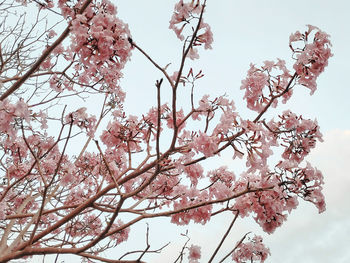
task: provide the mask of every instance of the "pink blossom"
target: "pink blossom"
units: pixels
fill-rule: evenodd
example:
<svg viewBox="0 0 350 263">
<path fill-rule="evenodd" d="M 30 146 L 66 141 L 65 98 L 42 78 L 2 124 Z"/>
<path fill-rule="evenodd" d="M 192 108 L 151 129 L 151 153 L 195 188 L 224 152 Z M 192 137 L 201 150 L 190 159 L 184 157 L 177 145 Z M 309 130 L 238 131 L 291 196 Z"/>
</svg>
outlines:
<svg viewBox="0 0 350 263">
<path fill-rule="evenodd" d="M 322 186 L 324 183 L 322 174 L 318 169 L 314 168 L 307 161 L 307 166 L 303 169 L 301 170 L 299 174 L 300 178 L 299 179 L 303 182 L 305 182 L 305 190 L 304 199 L 312 203 L 318 208 L 320 214 L 326 210 L 325 198 L 321 191 L 322 190 Z"/>
<path fill-rule="evenodd" d="M 191 164 L 193 165 L 187 166 L 184 168 L 184 172 L 187 174 L 190 179 L 193 186 L 196 186 L 198 182 L 198 178 L 199 180 L 203 175 L 203 169 L 201 165 L 199 164 Z"/>
<path fill-rule="evenodd" d="M 302 40 L 302 33 L 301 35 L 300 31 L 296 31 L 296 32 L 291 34 L 289 38 L 289 43 L 291 46 L 293 42 L 297 41 Z"/>
<path fill-rule="evenodd" d="M 144 118 L 146 120 L 151 123 L 155 128 L 158 124 L 158 108 L 154 107 L 152 107 Z M 165 113 L 168 108 L 168 105 L 166 104 L 162 104 L 164 105 L 161 105 L 160 114 L 160 118 Z M 162 126 L 162 123 L 161 124 Z"/>
<path fill-rule="evenodd" d="M 182 40 L 184 39 L 184 36 L 181 34 L 183 29 L 186 24 L 185 23 L 179 27 L 176 26 L 184 22 L 189 18 L 192 13 L 195 14 L 199 14 L 201 10 L 201 6 L 197 0 L 196 4 L 194 0 L 193 0 L 189 3 L 185 3 L 183 2 L 185 1 L 181 0 L 175 5 L 175 8 L 174 13 L 170 21 L 169 29 L 173 29 L 179 39 Z"/>
<path fill-rule="evenodd" d="M 200 261 L 198 261 L 201 257 L 201 250 L 200 246 L 192 245 L 187 249 L 189 249 L 189 253 L 188 258 L 190 263 L 196 263 Z"/>
<path fill-rule="evenodd" d="M 285 194 L 285 189 L 281 186 L 275 186 L 274 188 L 267 191 L 261 191 L 240 196 L 236 200 L 233 208 L 239 210 L 240 217 L 245 217 L 252 213 L 255 215 L 254 219 L 262 228 L 266 233 L 273 233 L 277 227 L 281 226 L 287 218 L 286 210 L 290 213 L 292 209 L 295 209 L 298 203 L 295 196 L 299 193 L 290 189 L 290 193 Z M 234 186 L 237 192 L 245 190 L 248 187 L 252 188 L 267 187 L 275 185 L 284 184 L 283 181 L 281 184 L 281 178 L 269 172 L 264 174 L 258 175 L 244 173 Z M 293 198 L 293 201 L 288 199 Z"/>
<path fill-rule="evenodd" d="M 293 67 L 298 75 L 298 84 L 305 86 L 310 89 L 310 94 L 314 93 L 316 89 L 316 80 L 319 75 L 324 71 L 324 69 L 328 64 L 328 59 L 333 55 L 330 50 L 331 43 L 329 39 L 329 35 L 320 30 L 316 27 L 308 25 L 308 30 L 303 35 L 299 31 L 291 35 L 290 40 L 290 46 L 296 58 L 296 61 Z M 295 45 L 302 41 L 305 43 L 303 47 L 300 48 Z M 312 40 L 310 42 L 311 34 L 316 31 Z"/>
<path fill-rule="evenodd" d="M 40 128 L 43 130 L 47 129 L 48 128 L 47 121 L 47 113 L 46 113 L 43 111 L 38 111 L 40 112 L 36 114 L 36 116 L 41 124 Z"/>
<path fill-rule="evenodd" d="M 242 81 L 241 89 L 245 90 L 244 100 L 246 98 L 248 108 L 255 111 L 260 112 L 270 103 L 272 107 L 276 107 L 278 102 L 277 98 L 282 96 L 283 98 L 282 102 L 285 103 L 290 98 L 292 94 L 292 90 L 289 83 L 292 77 L 289 72 L 285 65 L 285 61 L 277 58 L 277 62 L 271 61 L 263 61 L 264 65 L 260 68 L 255 67 L 255 65 L 251 64 L 246 79 Z"/>
<path fill-rule="evenodd" d="M 248 71 L 248 75 L 246 79 L 242 81 L 241 89 L 244 89 L 245 91 L 244 99 L 246 99 L 248 108 L 255 111 L 261 111 L 266 103 L 267 103 L 267 101 L 263 96 L 263 91 L 264 87 L 268 84 L 268 76 L 262 72 L 258 70 L 257 69 L 252 63 Z"/>
<path fill-rule="evenodd" d="M 67 115 L 66 115 L 65 119 L 67 123 L 71 123 L 72 122 L 73 124 L 78 126 L 78 127 L 86 129 L 87 132 L 89 136 L 93 136 L 95 129 L 96 118 L 94 115 L 90 116 L 86 113 L 86 109 L 87 108 L 83 107 L 75 111 Z"/>
<path fill-rule="evenodd" d="M 192 219 L 194 222 L 204 224 L 210 220 L 211 216 L 212 209 L 212 205 L 207 205 L 194 208 L 191 208 L 191 206 L 204 201 L 210 200 L 210 197 L 206 191 L 200 191 L 194 187 L 188 188 L 180 185 L 173 188 L 173 193 L 175 196 L 179 196 L 173 204 L 175 210 L 180 209 L 186 208 L 185 212 L 181 212 L 171 215 L 171 222 L 180 225 L 184 225 L 189 224 Z"/>
<path fill-rule="evenodd" d="M 198 136 L 194 138 L 192 144 L 191 142 L 191 147 L 198 152 L 200 152 L 204 154 L 205 156 L 209 157 L 214 155 L 214 154 L 218 149 L 218 143 L 216 138 L 214 137 L 208 136 L 207 134 L 200 131 Z"/>
<path fill-rule="evenodd" d="M 210 181 L 214 183 L 219 181 L 224 183 L 228 188 L 232 187 L 236 179 L 236 177 L 234 173 L 230 171 L 229 171 L 227 166 L 222 166 L 217 169 L 209 171 L 208 173 L 208 177 L 210 177 Z"/>
<path fill-rule="evenodd" d="M 124 228 L 121 229 L 121 230 L 110 236 L 110 237 L 112 240 L 116 240 L 116 244 L 119 244 L 128 240 L 129 235 L 130 231 L 130 228 L 128 227 Z M 119 219 L 117 222 L 112 225 L 111 231 L 112 231 L 121 227 L 124 225 L 123 221 Z"/>
<path fill-rule="evenodd" d="M 182 0 L 175 5 L 174 13 L 170 21 L 169 28 L 173 30 L 178 38 L 182 41 L 185 39 L 184 32 L 186 27 L 190 24 L 193 17 L 198 17 L 204 7 L 201 5 L 199 0 L 196 1 L 194 0 L 188 3 L 186 3 Z M 211 45 L 213 41 L 213 35 L 210 27 L 207 23 L 203 22 L 203 17 L 200 26 L 199 24 L 199 29 L 194 41 L 193 45 L 190 49 L 188 56 L 191 60 L 199 58 L 198 51 L 193 47 L 198 46 L 204 44 L 204 49 L 211 49 L 212 47 Z M 193 34 L 193 31 L 189 31 L 188 35 L 189 34 Z"/>
<path fill-rule="evenodd" d="M 198 106 L 197 111 L 204 112 L 212 111 L 211 110 L 211 104 L 209 100 L 209 96 L 207 93 L 205 96 L 204 94 L 202 98 L 199 102 L 199 108 Z"/>
<path fill-rule="evenodd" d="M 60 179 L 60 183 L 64 186 L 65 186 L 71 183 L 75 180 L 75 175 L 77 172 L 76 166 L 73 164 L 69 162 L 67 162 L 62 165 L 62 171 L 63 175 L 61 181 Z"/>
<path fill-rule="evenodd" d="M 223 182 L 219 181 L 216 181 L 210 188 L 210 192 L 216 199 L 220 199 L 227 198 L 233 195 L 233 191 Z"/>
<path fill-rule="evenodd" d="M 77 75 L 83 76 L 84 83 L 88 80 L 96 80 L 103 79 L 111 93 L 118 93 L 120 89 L 118 82 L 122 76 L 121 71 L 130 58 L 132 46 L 129 41 L 130 35 L 128 26 L 123 21 L 116 17 L 116 10 L 113 4 L 107 0 L 104 0 L 100 3 L 88 8 L 87 13 L 76 15 L 71 24 L 72 39 L 71 43 L 70 50 L 78 54 L 81 62 L 84 66 L 84 70 L 77 72 Z M 99 65 L 97 68 L 95 65 Z"/>
<path fill-rule="evenodd" d="M 50 88 L 55 91 L 58 92 L 62 92 L 63 90 L 62 84 L 59 79 L 59 77 L 55 74 L 50 78 L 49 85 L 50 83 Z"/>
<path fill-rule="evenodd" d="M 316 119 L 315 121 L 302 119 L 302 116 L 298 116 L 290 111 L 284 111 L 280 118 L 281 120 L 277 123 L 270 123 L 275 127 L 276 131 L 283 131 L 281 138 L 284 146 L 285 150 L 282 155 L 283 158 L 298 162 L 299 163 L 308 155 L 311 149 L 315 147 L 316 140 L 322 141 L 322 135 L 320 131 Z"/>
<path fill-rule="evenodd" d="M 262 243 L 262 239 L 263 240 L 261 236 L 256 236 L 256 235 L 248 242 L 246 242 L 239 244 L 238 248 L 232 253 L 232 259 L 236 262 L 238 263 L 250 261 L 248 262 L 256 262 L 258 261 L 262 263 L 267 259 L 268 255 L 270 255 L 270 250 Z"/>
<path fill-rule="evenodd" d="M 200 29 L 204 29 L 205 31 L 205 32 L 197 36 L 197 42 L 206 44 L 205 45 L 204 48 L 207 49 L 212 49 L 211 43 L 212 45 L 213 41 L 213 34 L 212 32 L 209 24 L 202 22 L 200 26 Z"/>
<path fill-rule="evenodd" d="M 182 120 L 183 122 L 185 116 L 184 115 L 183 108 L 176 113 L 176 125 L 179 131 L 180 131 L 185 127 L 185 123 L 182 123 Z M 174 124 L 173 115 L 171 111 L 168 115 L 167 120 L 167 126 L 172 129 L 174 129 Z"/>
<path fill-rule="evenodd" d="M 4 202 L 0 202 L 0 220 L 4 220 L 6 217 L 7 204 Z"/>
<path fill-rule="evenodd" d="M 228 108 L 228 110 L 225 110 L 221 116 L 219 122 L 215 128 L 214 131 L 215 134 L 221 134 L 225 135 L 230 132 L 229 131 L 238 126 L 238 122 L 237 120 L 238 114 L 232 110 L 235 110 L 231 108 Z"/>
<path fill-rule="evenodd" d="M 264 62 L 264 67 L 267 71 L 271 71 L 272 69 L 276 67 L 275 62 L 273 61 L 264 61 L 263 64 Z"/>
<path fill-rule="evenodd" d="M 40 67 L 42 68 L 40 69 L 46 70 L 51 69 L 53 65 L 51 61 L 51 58 L 50 57 L 45 60 L 45 61 L 41 63 Z"/>
<path fill-rule="evenodd" d="M 275 145 L 275 141 L 271 135 L 270 131 L 265 128 L 262 123 L 258 122 L 257 123 L 250 121 L 241 120 L 241 126 L 246 132 L 248 138 L 245 142 L 247 150 L 247 160 L 246 164 L 248 168 L 249 166 L 248 172 L 254 172 L 257 170 L 263 171 L 266 170 L 267 161 L 268 157 L 272 155 L 271 146 Z M 243 154 L 242 153 L 238 153 L 238 156 Z"/>
<path fill-rule="evenodd" d="M 189 51 L 188 56 L 191 60 L 194 60 L 199 58 L 198 50 L 196 48 L 192 47 L 191 47 Z"/>
<path fill-rule="evenodd" d="M 30 110 L 28 108 L 27 102 L 26 104 L 23 99 L 20 99 L 16 104 L 15 109 L 14 115 L 15 113 L 15 115 L 24 119 L 29 123 L 30 121 Z"/>
<path fill-rule="evenodd" d="M 57 34 L 54 30 L 50 30 L 48 33 L 48 37 L 51 38 L 55 37 Z"/>
</svg>

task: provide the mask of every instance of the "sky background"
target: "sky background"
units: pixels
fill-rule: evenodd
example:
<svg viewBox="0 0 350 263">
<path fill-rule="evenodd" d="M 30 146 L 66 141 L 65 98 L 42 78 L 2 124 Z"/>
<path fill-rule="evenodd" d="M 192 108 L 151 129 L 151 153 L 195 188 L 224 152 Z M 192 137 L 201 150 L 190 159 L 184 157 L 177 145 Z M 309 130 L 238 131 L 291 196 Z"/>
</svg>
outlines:
<svg viewBox="0 0 350 263">
<path fill-rule="evenodd" d="M 287 222 L 272 235 L 265 234 L 253 220 L 239 219 L 223 247 L 221 255 L 225 255 L 247 230 L 263 236 L 265 244 L 270 247 L 271 255 L 266 262 L 300 262 L 305 263 L 350 262 L 350 197 L 349 193 L 350 177 L 348 166 L 350 159 L 350 122 L 349 111 L 350 88 L 348 83 L 350 51 L 349 47 L 350 37 L 350 3 L 346 1 L 326 1 L 322 0 L 294 1 L 237 1 L 227 0 L 213 1 L 209 0 L 204 18 L 211 26 L 214 36 L 213 49 L 208 51 L 200 50 L 200 59 L 190 64 L 197 70 L 202 69 L 205 75 L 198 84 L 197 90 L 198 98 L 203 94 L 220 95 L 225 93 L 234 100 L 238 111 L 244 116 L 255 116 L 245 109 L 245 103 L 242 99 L 244 93 L 239 88 L 242 80 L 246 75 L 250 63 L 260 64 L 265 60 L 285 59 L 288 65 L 292 65 L 291 53 L 288 44 L 290 34 L 298 30 L 303 31 L 306 24 L 314 25 L 331 35 L 333 57 L 329 60 L 329 65 L 318 79 L 318 89 L 313 96 L 309 96 L 309 89 L 298 87 L 294 92 L 294 97 L 286 104 L 276 110 L 275 114 L 287 108 L 307 118 L 317 119 L 324 137 L 324 143 L 318 144 L 308 159 L 315 166 L 322 171 L 325 177 L 324 193 L 326 197 L 327 211 L 319 215 L 317 209 L 311 204 L 302 202 L 298 209 L 292 212 Z M 181 44 L 173 32 L 168 29 L 168 22 L 171 16 L 175 1 L 129 1 L 117 1 L 119 16 L 129 24 L 134 41 L 150 54 L 160 65 L 164 66 L 171 62 L 174 72 L 180 60 Z M 132 59 L 126 69 L 122 87 L 128 92 L 126 106 L 129 111 L 137 113 L 144 107 L 145 110 L 155 103 L 155 80 L 161 76 L 140 53 L 134 52 Z M 226 214 L 218 218 L 214 218 L 207 226 L 187 226 L 191 239 L 190 243 L 202 245 L 203 262 L 207 261 L 232 219 L 232 215 Z M 185 241 L 175 229 L 170 230 L 165 219 L 164 224 L 151 229 L 156 237 L 158 233 L 172 233 L 175 238 L 171 246 L 164 250 L 164 256 L 155 256 L 150 262 L 172 262 Z M 164 244 L 167 239 L 161 234 Z M 226 164 L 231 161 L 227 157 Z"/>
<path fill-rule="evenodd" d="M 314 25 L 331 35 L 333 57 L 329 60 L 329 65 L 318 79 L 318 89 L 313 96 L 309 96 L 309 90 L 298 86 L 291 100 L 274 111 L 269 112 L 270 116 L 289 109 L 308 118 L 317 119 L 324 137 L 324 143 L 318 144 L 307 160 L 322 171 L 325 177 L 324 193 L 326 197 L 327 209 L 321 216 L 313 205 L 302 202 L 298 209 L 292 212 L 287 221 L 271 235 L 265 234 L 253 220 L 238 219 L 230 235 L 223 246 L 218 258 L 227 253 L 246 232 L 251 231 L 264 237 L 264 242 L 270 249 L 271 255 L 266 262 L 271 263 L 279 262 L 324 263 L 332 262 L 341 263 L 350 262 L 350 193 L 350 177 L 348 165 L 350 158 L 350 126 L 349 109 L 350 89 L 349 85 L 350 31 L 350 1 L 298 0 L 292 1 L 268 0 L 264 1 L 256 0 L 245 1 L 241 0 L 208 0 L 204 21 L 211 25 L 214 36 L 213 50 L 200 50 L 200 59 L 189 64 L 197 71 L 203 70 L 205 77 L 198 81 L 196 92 L 197 100 L 204 94 L 209 94 L 213 97 L 225 94 L 234 100 L 238 111 L 246 118 L 256 115 L 246 110 L 243 93 L 240 89 L 241 80 L 245 78 L 250 62 L 260 65 L 263 60 L 285 59 L 288 65 L 292 65 L 291 53 L 288 45 L 289 35 L 297 30 L 304 31 L 306 24 Z M 129 24 L 133 40 L 162 66 L 172 63 L 169 67 L 169 73 L 178 69 L 182 44 L 168 28 L 175 1 L 171 0 L 121 0 L 115 2 L 118 8 L 118 16 Z M 202 245 L 202 262 L 206 262 L 234 216 L 225 214 L 211 220 L 206 226 L 192 225 L 182 228 L 178 228 L 169 224 L 169 219 L 162 219 L 150 225 L 151 246 L 156 249 L 170 240 L 171 244 L 161 253 L 148 258 L 148 262 L 173 262 L 186 240 L 179 234 L 188 230 L 191 237 L 189 244 Z M 125 70 L 122 85 L 127 94 L 125 108 L 129 114 L 139 115 L 146 111 L 155 104 L 156 89 L 153 83 L 162 76 L 142 55 L 134 51 L 132 58 Z M 146 225 L 142 223 L 131 229 L 131 239 L 136 248 L 143 248 Z M 221 161 L 229 166 L 232 159 L 228 156 Z M 179 95 L 179 104 L 188 98 L 184 95 Z M 69 257 L 64 257 L 67 262 L 73 262 L 73 257 Z M 120 253 L 117 250 L 106 255 L 112 256 Z"/>
</svg>

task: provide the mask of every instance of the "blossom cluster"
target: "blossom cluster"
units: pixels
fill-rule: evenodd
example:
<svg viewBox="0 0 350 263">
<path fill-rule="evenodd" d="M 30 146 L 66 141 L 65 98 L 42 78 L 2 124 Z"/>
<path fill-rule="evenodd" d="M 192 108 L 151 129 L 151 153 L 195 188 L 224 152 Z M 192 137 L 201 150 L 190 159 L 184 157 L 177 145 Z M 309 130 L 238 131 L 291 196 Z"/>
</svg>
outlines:
<svg viewBox="0 0 350 263">
<path fill-rule="evenodd" d="M 198 261 L 201 257 L 201 248 L 199 246 L 195 245 L 191 245 L 188 249 L 189 249 L 189 256 L 188 254 L 189 263 L 197 263 L 200 261 Z"/>
<path fill-rule="evenodd" d="M 200 0 L 190 0 L 192 1 L 187 3 L 182 0 L 180 0 L 175 6 L 174 12 L 170 22 L 169 28 L 173 30 L 178 38 L 183 41 L 185 38 L 184 34 L 184 30 L 191 22 L 193 20 L 199 19 L 198 29 L 198 33 L 194 37 L 193 44 L 190 48 L 189 53 L 189 58 L 193 60 L 199 58 L 198 51 L 194 46 L 199 46 L 203 44 L 205 49 L 212 49 L 213 36 L 210 25 L 204 22 L 202 16 L 199 16 L 204 9 L 204 5 L 200 3 Z M 193 37 L 193 31 L 186 37 L 186 41 L 189 37 Z"/>
<path fill-rule="evenodd" d="M 74 76 L 78 76 L 78 82 L 82 85 L 88 85 L 92 82 L 98 83 L 102 81 L 102 87 L 109 92 L 117 94 L 119 96 L 122 92 L 119 86 L 119 80 L 122 76 L 121 70 L 123 69 L 127 61 L 130 59 L 132 46 L 129 40 L 131 36 L 128 25 L 116 16 L 117 12 L 116 8 L 109 0 L 102 0 L 104 1 L 91 3 L 83 14 L 76 14 L 72 11 L 79 7 L 79 3 L 72 7 L 72 2 L 68 1 L 60 1 L 59 6 L 65 16 L 71 18 L 70 27 L 71 45 L 65 51 L 65 59 L 74 61 L 73 57 L 78 56 L 79 60 L 74 66 L 75 71 Z M 71 90 L 72 82 L 68 79 L 61 79 L 54 75 L 51 79 L 51 87 L 60 92 L 62 91 L 62 83 Z M 60 47 L 63 52 L 64 48 Z"/>
<path fill-rule="evenodd" d="M 235 191 L 242 191 L 246 189 L 266 188 L 266 191 L 259 191 L 251 193 L 238 197 L 233 207 L 239 211 L 241 217 L 245 217 L 251 214 L 254 214 L 254 219 L 263 229 L 266 233 L 273 233 L 277 227 L 281 226 L 287 219 L 287 215 L 299 205 L 298 197 L 315 204 L 321 214 L 325 209 L 325 204 L 324 197 L 322 193 L 323 177 L 322 173 L 308 164 L 304 167 L 294 166 L 285 166 L 281 163 L 277 163 L 274 171 L 253 175 L 243 173 L 235 185 Z"/>
<path fill-rule="evenodd" d="M 49 94 L 40 93 L 41 84 L 24 83 L 29 87 L 37 85 L 34 92 L 24 98 L 0 100 L 0 168 L 2 183 L 0 187 L 0 232 L 3 236 L 0 246 L 0 261 L 10 261 L 13 254 L 27 253 L 41 247 L 36 254 L 52 252 L 59 242 L 62 253 L 81 252 L 84 245 L 84 255 L 92 255 L 95 260 L 99 252 L 128 240 L 131 225 L 144 220 L 166 215 L 173 224 L 186 225 L 192 222 L 206 224 L 215 215 L 227 211 L 243 217 L 252 216 L 265 232 L 272 233 L 286 221 L 288 214 L 297 207 L 300 199 L 313 203 L 321 214 L 326 208 L 322 188 L 324 183 L 322 173 L 304 159 L 322 138 L 317 121 L 306 119 L 290 111 L 285 111 L 270 121 L 263 117 L 270 107 L 276 107 L 280 100 L 283 104 L 291 97 L 296 84 L 307 86 L 314 93 L 315 80 L 324 69 L 331 54 L 329 36 L 311 25 L 304 34 L 298 32 L 290 36 L 290 45 L 295 56 L 294 75 L 288 70 L 284 60 L 264 61 L 261 67 L 251 64 L 248 73 L 241 86 L 248 108 L 258 113 L 255 119 L 244 119 L 236 110 L 234 102 L 225 96 L 212 98 L 207 94 L 197 99 L 193 91 L 196 80 L 204 76 L 201 70 L 194 76 L 192 67 L 184 77 L 186 59 L 198 58 L 197 45 L 210 50 L 213 40 L 210 26 L 202 20 L 206 1 L 194 0 L 177 2 L 169 27 L 184 44 L 181 67 L 170 77 L 165 68 L 158 67 L 172 88 L 172 103 L 165 103 L 157 97 L 158 104 L 140 116 L 127 115 L 123 107 L 124 94 L 119 86 L 123 68 L 129 59 L 133 46 L 137 47 L 131 38 L 128 26 L 118 18 L 115 6 L 108 0 L 89 1 L 59 0 L 57 6 L 68 23 L 69 45 L 59 45 L 41 64 L 35 76 L 38 80 L 50 73 L 50 80 L 43 84 L 51 88 Z M 53 114 L 50 107 L 55 108 L 59 100 L 66 100 L 66 95 L 80 97 L 80 91 L 74 89 L 75 85 L 82 87 L 84 95 L 91 95 L 90 91 L 105 97 L 99 121 L 84 107 L 73 105 L 70 113 Z M 270 251 L 263 245 L 261 237 L 256 236 L 248 242 L 239 242 L 231 256 L 235 262 L 256 261 L 264 262 Z M 204 162 L 210 159 L 216 162 L 223 152 L 232 149 L 233 161 L 237 157 L 242 158 L 246 169 L 240 175 L 223 164 L 207 170 Z M 181 106 L 176 81 L 192 87 L 189 105 Z M 194 245 L 184 248 L 188 253 L 188 262 L 195 263 L 201 261 L 201 247 Z M 61 72 L 52 69 L 59 66 L 58 58 L 63 52 L 69 66 Z M 281 158 L 272 169 L 270 163 L 274 148 L 281 149 Z M 56 36 L 56 32 L 52 29 L 46 33 L 48 45 Z M 72 141 L 82 137 L 82 148 L 77 150 Z M 59 123 L 61 129 L 49 130 L 47 123 Z M 44 1 L 44 7 L 55 8 L 52 1 Z M 65 90 L 75 91 L 68 94 L 58 94 Z M 150 251 L 148 246 L 139 259 Z M 15 95 L 26 94 L 27 88 Z M 79 10 L 84 5 L 86 10 Z"/>
<path fill-rule="evenodd" d="M 210 200 L 209 194 L 205 191 L 200 191 L 195 188 L 188 188 L 184 186 L 179 186 L 174 188 L 173 194 L 175 194 L 175 196 L 179 196 L 178 201 L 173 202 L 173 206 L 175 210 L 179 210 L 179 212 L 171 216 L 171 223 L 175 223 L 178 225 L 185 225 L 189 224 L 192 219 L 196 223 L 204 224 L 210 220 L 211 216 L 212 209 L 212 205 L 201 206 L 191 209 L 187 208 L 198 203 L 203 202 Z"/>
<path fill-rule="evenodd" d="M 172 16 L 169 27 L 171 29 L 175 32 L 177 36 L 180 40 L 184 40 L 184 35 L 183 37 L 182 32 L 186 26 L 186 22 L 190 22 L 187 20 L 193 18 L 194 15 L 198 15 L 202 12 L 202 7 L 199 1 L 199 0 L 195 1 L 193 0 L 189 3 L 184 3 L 184 1 L 180 0 L 175 6 L 173 15 Z M 181 27 L 176 27 L 179 26 Z"/>
<path fill-rule="evenodd" d="M 308 25 L 308 30 L 303 34 L 298 31 L 290 36 L 289 44 L 296 61 L 293 67 L 296 73 L 292 75 L 285 65 L 285 61 L 278 59 L 277 62 L 271 61 L 264 61 L 264 65 L 259 68 L 251 63 L 246 79 L 242 80 L 241 89 L 245 90 L 244 100 L 247 99 L 247 107 L 252 110 L 259 112 L 263 111 L 268 106 L 276 107 L 278 102 L 277 98 L 282 97 L 283 104 L 291 97 L 294 85 L 298 84 L 309 88 L 312 95 L 316 89 L 316 79 L 328 64 L 328 60 L 332 55 L 330 48 L 331 44 L 329 39 L 329 35 L 320 30 L 316 27 Z M 313 34 L 313 41 L 309 41 Z"/>
<path fill-rule="evenodd" d="M 235 262 L 239 263 L 244 262 L 259 262 L 264 263 L 270 253 L 269 249 L 262 243 L 263 240 L 261 236 L 256 236 L 256 235 L 247 242 L 240 243 L 236 249 L 232 254 L 232 258 Z"/>
<path fill-rule="evenodd" d="M 312 25 L 308 25 L 308 30 L 303 33 L 298 31 L 291 35 L 289 41 L 289 45 L 295 56 L 296 61 L 293 67 L 298 75 L 299 77 L 298 84 L 302 85 L 310 89 L 310 93 L 313 94 L 316 89 L 316 80 L 319 75 L 324 71 L 324 69 L 328 64 L 328 59 L 333 55 L 330 48 L 331 44 L 329 39 L 329 35 L 322 31 L 318 28 Z"/>
<path fill-rule="evenodd" d="M 65 117 L 65 121 L 68 123 L 72 123 L 73 125 L 77 125 L 78 127 L 86 129 L 87 133 L 89 136 L 93 136 L 95 131 L 96 117 L 92 115 L 93 116 L 89 116 L 86 112 L 87 109 L 85 107 L 81 108 L 80 108 L 73 112 L 69 114 Z"/>
<path fill-rule="evenodd" d="M 27 121 L 29 124 L 31 117 L 31 112 L 29 109 L 27 104 L 22 100 L 18 100 L 16 104 L 10 102 L 10 101 L 6 100 L 4 101 L 0 101 L 0 133 L 7 134 L 10 138 L 14 138 L 16 135 L 18 126 L 18 124 L 16 128 L 15 122 L 16 124 L 16 119 L 23 119 Z"/>
<path fill-rule="evenodd" d="M 260 112 L 270 103 L 272 103 L 271 107 L 276 107 L 278 102 L 275 97 L 279 96 L 283 96 L 283 104 L 291 97 L 292 93 L 291 89 L 286 90 L 287 87 L 292 76 L 287 68 L 286 68 L 284 60 L 278 59 L 277 62 L 271 61 L 264 61 L 264 65 L 260 68 L 258 68 L 252 63 L 249 68 L 246 79 L 242 80 L 241 89 L 245 90 L 244 100 L 246 99 L 248 108 L 255 111 Z"/>
<path fill-rule="evenodd" d="M 321 132 L 320 132 L 318 124 L 316 120 L 305 119 L 301 116 L 297 116 L 296 114 L 288 110 L 282 113 L 279 117 L 280 120 L 276 122 L 272 119 L 268 124 L 269 129 L 274 135 L 277 138 L 281 141 L 281 144 L 285 149 L 282 155 L 283 159 L 289 162 L 294 162 L 299 163 L 310 153 L 311 149 L 315 147 L 317 140 L 321 142 L 323 141 Z"/>
</svg>

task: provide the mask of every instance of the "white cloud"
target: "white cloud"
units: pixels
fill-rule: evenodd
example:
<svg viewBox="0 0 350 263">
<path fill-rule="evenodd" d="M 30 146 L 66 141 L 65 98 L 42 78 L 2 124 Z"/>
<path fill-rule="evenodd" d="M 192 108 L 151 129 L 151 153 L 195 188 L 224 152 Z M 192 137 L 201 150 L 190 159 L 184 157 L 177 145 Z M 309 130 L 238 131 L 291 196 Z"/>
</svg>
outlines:
<svg viewBox="0 0 350 263">
<path fill-rule="evenodd" d="M 335 130 L 326 133 L 324 137 L 324 143 L 318 145 L 311 155 L 309 161 L 315 166 L 323 172 L 325 179 L 324 193 L 326 198 L 327 209 L 323 214 L 318 215 L 316 209 L 311 205 L 307 204 L 303 204 L 295 211 L 290 216 L 288 222 L 272 236 L 267 237 L 266 241 L 269 243 L 272 254 L 268 262 L 300 262 L 305 263 L 350 262 L 349 240 L 350 232 L 350 196 L 349 192 L 350 184 L 350 175 L 348 166 L 350 159 L 350 130 Z"/>
</svg>

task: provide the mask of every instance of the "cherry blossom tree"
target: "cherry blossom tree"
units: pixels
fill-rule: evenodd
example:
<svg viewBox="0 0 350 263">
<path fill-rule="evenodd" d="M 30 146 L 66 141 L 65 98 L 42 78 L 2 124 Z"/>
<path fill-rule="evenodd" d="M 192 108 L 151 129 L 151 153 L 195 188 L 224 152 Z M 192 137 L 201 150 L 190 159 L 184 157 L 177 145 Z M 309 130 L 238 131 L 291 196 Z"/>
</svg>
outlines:
<svg viewBox="0 0 350 263">
<path fill-rule="evenodd" d="M 217 255 L 238 217 L 253 217 L 265 232 L 272 233 L 287 220 L 287 216 L 302 200 L 313 203 L 321 214 L 325 209 L 325 201 L 322 192 L 323 174 L 304 159 L 322 138 L 317 122 L 286 110 L 270 119 L 265 115 L 270 109 L 288 101 L 296 88 L 307 87 L 312 95 L 316 89 L 316 80 L 324 70 L 331 56 L 329 36 L 315 26 L 307 25 L 306 31 L 291 34 L 289 41 L 294 66 L 288 70 L 285 60 L 265 61 L 259 66 L 252 63 L 241 85 L 248 110 L 256 112 L 255 118 L 245 119 L 236 111 L 234 101 L 226 96 L 197 98 L 195 90 L 198 79 L 205 79 L 204 72 L 191 66 L 191 60 L 199 59 L 200 53 L 212 48 L 213 36 L 210 26 L 205 21 L 206 0 L 178 1 L 170 20 L 169 29 L 174 31 L 183 48 L 178 56 L 180 61 L 175 72 L 170 72 L 167 66 L 158 64 L 139 44 L 139 40 L 133 38 L 127 24 L 118 18 L 116 6 L 108 0 L 3 0 L 0 5 L 1 27 L 0 46 L 0 262 L 30 258 L 35 255 L 48 255 L 75 254 L 87 262 L 143 262 L 149 253 L 162 253 L 162 248 L 153 248 L 146 230 L 147 243 L 145 247 L 122 254 L 115 258 L 105 258 L 103 252 L 113 249 L 117 251 L 119 244 L 127 241 L 136 223 L 162 217 L 169 217 L 169 224 L 186 225 L 192 222 L 206 224 L 215 215 L 223 213 L 231 214 L 234 219 L 209 259 L 201 258 L 201 246 L 186 243 L 177 258 L 168 261 L 211 262 L 233 261 L 238 262 L 264 262 L 270 252 L 259 236 L 248 234 L 242 237 L 222 260 Z M 127 88 L 120 86 L 125 64 L 130 60 L 132 52 L 140 52 L 163 76 L 155 81 L 156 105 L 136 116 L 127 114 L 123 106 Z M 239 175 L 225 166 L 208 167 L 204 164 L 208 159 L 222 157 L 224 151 L 235 159 L 245 160 L 246 171 Z M 188 101 L 178 101 L 179 93 L 188 91 Z M 278 162 L 272 164 L 273 151 L 281 153 Z M 81 107 L 92 97 L 96 107 Z M 168 92 L 171 100 L 163 101 Z"/>
</svg>

